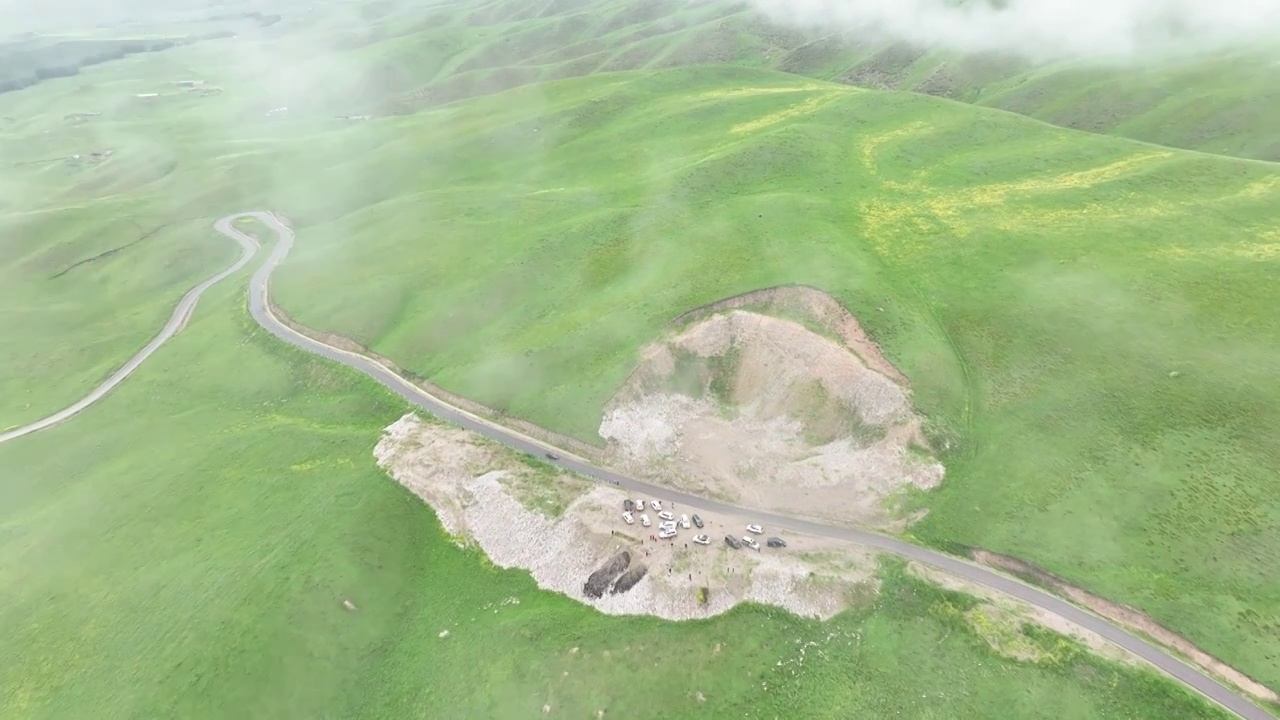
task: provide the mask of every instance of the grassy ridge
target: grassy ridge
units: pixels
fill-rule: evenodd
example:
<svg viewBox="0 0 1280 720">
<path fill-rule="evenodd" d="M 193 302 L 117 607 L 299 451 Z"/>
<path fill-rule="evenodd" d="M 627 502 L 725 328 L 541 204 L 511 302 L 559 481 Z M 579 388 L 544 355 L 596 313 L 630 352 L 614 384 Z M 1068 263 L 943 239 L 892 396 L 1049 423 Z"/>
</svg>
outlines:
<svg viewBox="0 0 1280 720">
<path fill-rule="evenodd" d="M 754 607 L 717 619 L 678 626 L 649 619 L 607 617 L 535 588 L 526 573 L 495 569 L 476 553 L 453 547 L 425 507 L 374 467 L 370 451 L 381 426 L 402 412 L 391 396 L 350 373 L 299 355 L 258 330 L 243 312 L 243 277 L 210 293 L 191 325 L 110 398 L 68 424 L 0 448 L 0 588 L 7 600 L 0 612 L 8 659 L 0 676 L 0 715 L 7 717 L 372 718 L 511 717 L 536 715 L 545 702 L 568 717 L 589 716 L 599 709 L 636 718 L 798 712 L 808 717 L 895 712 L 905 717 L 1048 717 L 1218 718 L 1224 715 L 1145 670 L 1123 669 L 1093 659 L 1057 637 L 1031 634 L 1051 655 L 1041 666 L 995 656 L 959 617 L 973 601 L 931 588 L 888 568 L 885 595 L 826 625 Z"/>
<path fill-rule="evenodd" d="M 865 87 L 914 91 L 1013 111 L 1063 126 L 1173 146 L 1252 158 L 1280 160 L 1280 146 L 1265 119 L 1280 114 L 1280 92 L 1273 81 L 1276 49 L 1240 51 L 1231 55 L 1109 67 L 1069 62 L 1034 65 L 1018 58 L 990 53 L 971 55 L 917 48 L 885 40 L 787 28 L 769 22 L 743 4 L 719 1 L 691 3 L 680 0 L 610 0 L 532 3 L 517 0 L 445 4 L 422 10 L 386 2 L 335 34 L 333 45 L 351 53 L 349 71 L 359 76 L 344 83 L 343 102 L 361 101 L 372 112 L 403 113 L 538 81 L 607 72 L 710 64 L 772 69 Z"/>
</svg>

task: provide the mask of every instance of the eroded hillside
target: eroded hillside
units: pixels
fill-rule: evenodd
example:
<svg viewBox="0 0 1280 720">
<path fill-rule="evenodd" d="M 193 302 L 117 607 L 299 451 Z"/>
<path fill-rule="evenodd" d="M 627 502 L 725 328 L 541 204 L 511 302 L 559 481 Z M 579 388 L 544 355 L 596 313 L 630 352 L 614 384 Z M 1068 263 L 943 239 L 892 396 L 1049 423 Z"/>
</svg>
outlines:
<svg viewBox="0 0 1280 720">
<path fill-rule="evenodd" d="M 902 377 L 863 334 L 855 318 L 824 293 L 806 288 L 777 288 L 711 307 L 671 336 L 645 348 L 640 365 L 607 407 L 599 432 L 609 443 L 610 460 L 636 474 L 747 506 L 784 511 L 841 522 L 882 525 L 902 524 L 890 501 L 909 488 L 930 489 L 941 483 L 944 469 L 932 456 Z"/>
</svg>

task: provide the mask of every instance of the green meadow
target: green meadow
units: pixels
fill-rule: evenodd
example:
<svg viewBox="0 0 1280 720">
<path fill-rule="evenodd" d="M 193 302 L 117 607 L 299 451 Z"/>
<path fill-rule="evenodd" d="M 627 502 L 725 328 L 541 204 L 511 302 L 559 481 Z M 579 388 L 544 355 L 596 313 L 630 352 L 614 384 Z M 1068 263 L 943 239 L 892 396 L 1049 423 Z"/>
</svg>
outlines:
<svg viewBox="0 0 1280 720">
<path fill-rule="evenodd" d="M 455 392 L 548 427 L 596 442 L 599 410 L 632 367 L 638 349 L 687 308 L 753 289 L 792 281 L 822 287 L 850 306 L 908 376 L 938 444 L 949 444 L 947 483 L 917 501 L 931 513 L 913 532 L 925 542 L 979 546 L 1023 557 L 1114 599 L 1137 606 L 1265 682 L 1280 680 L 1273 649 L 1280 590 L 1268 568 L 1280 545 L 1272 479 L 1277 460 L 1271 439 L 1280 428 L 1274 264 L 1280 250 L 1280 173 L 1268 164 L 1211 157 L 1052 128 L 1019 117 L 916 96 L 878 93 L 754 71 L 701 69 L 599 77 L 513 91 L 362 130 L 362 154 L 337 164 L 297 158 L 310 182 L 349 189 L 355 197 L 286 206 L 307 234 L 275 281 L 278 302 L 303 323 L 348 335 Z"/>
<path fill-rule="evenodd" d="M 681 311 L 740 292 L 793 281 L 823 288 L 850 307 L 907 377 L 948 470 L 941 488 L 912 500 L 930 513 L 910 533 L 935 547 L 979 546 L 1031 561 L 1110 599 L 1133 605 L 1264 684 L 1280 687 L 1280 604 L 1276 437 L 1280 421 L 1276 264 L 1280 259 L 1280 167 L 1071 130 L 965 102 L 858 87 L 842 54 L 800 69 L 775 61 L 812 40 L 746 33 L 747 20 L 709 2 L 663 16 L 662 5 L 558 2 L 539 15 L 505 2 L 412 9 L 389 3 L 309 22 L 288 16 L 264 37 L 208 41 L 95 65 L 0 97 L 0 394 L 0 430 L 37 419 L 80 397 L 153 337 L 186 289 L 230 263 L 238 250 L 209 229 L 218 216 L 249 209 L 278 210 L 295 224 L 299 241 L 271 284 L 275 301 L 302 323 L 352 337 L 455 393 L 597 444 L 600 410 L 648 343 Z M 1089 657 L 1055 636 L 1027 631 L 1051 659 L 1038 664 L 1002 659 L 958 617 L 972 600 L 919 583 L 888 562 L 881 594 L 824 625 L 753 606 L 697 624 L 602 616 L 450 543 L 428 510 L 372 464 L 378 431 L 405 410 L 372 383 L 290 351 L 255 329 L 243 310 L 246 272 L 208 293 L 190 326 L 104 402 L 64 425 L 0 448 L 0 635 L 9 640 L 0 680 L 0 717 L 527 717 L 550 705 L 556 717 L 698 717 L 1218 717 L 1218 713 L 1159 677 Z M 1073 92 L 1106 109 L 1133 87 L 1166 87 L 1178 68 L 1106 78 L 1071 69 L 1041 70 L 1042 96 L 974 71 L 982 96 L 937 92 L 1099 132 L 1247 156 L 1273 157 L 1262 123 L 1195 119 L 1208 84 L 1103 123 Z M 1218 92 L 1240 101 L 1256 79 L 1248 63 Z M 223 90 L 207 97 L 172 89 L 191 76 Z M 92 109 L 101 118 L 76 124 L 63 116 Z M 67 156 L 111 148 L 101 163 Z"/>
<path fill-rule="evenodd" d="M 1280 143 L 1267 120 L 1280 114 L 1280 91 L 1273 79 L 1278 55 L 1273 45 L 1246 46 L 1212 55 L 1156 56 L 1143 54 L 1113 65 L 1082 60 L 1030 61 L 994 51 L 971 54 L 918 47 L 831 26 L 798 29 L 768 21 L 746 4 L 719 0 L 558 0 L 549 3 L 491 0 L 484 2 L 442 3 L 424 8 L 392 2 L 362 5 L 316 38 L 320 49 L 342 48 L 350 59 L 328 91 L 346 103 L 357 102 L 378 112 L 404 113 L 531 83 L 610 72 L 714 65 L 769 69 L 856 86 L 914 92 L 1012 111 L 1067 127 L 1167 145 L 1250 158 L 1280 160 Z"/>
<path fill-rule="evenodd" d="M 840 716 L 1083 718 L 1225 717 L 1151 672 L 1104 663 L 1057 636 L 1028 630 L 1026 641 L 1042 651 L 1040 663 L 1005 660 L 973 633 L 961 615 L 974 601 L 912 580 L 891 562 L 882 573 L 885 589 L 827 624 L 752 605 L 715 619 L 685 624 L 603 616 L 562 596 L 539 591 L 525 572 L 497 569 L 476 551 L 456 548 L 423 503 L 376 469 L 370 452 L 382 427 L 405 410 L 393 397 L 363 378 L 285 348 L 251 322 L 244 309 L 244 274 L 207 294 L 193 323 L 105 401 L 66 424 L 0 448 L 0 588 L 6 598 L 0 617 L 7 659 L 0 674 L 0 714 L 7 718 L 501 718 L 537 716 L 549 704 L 553 717 L 613 717 Z"/>
</svg>

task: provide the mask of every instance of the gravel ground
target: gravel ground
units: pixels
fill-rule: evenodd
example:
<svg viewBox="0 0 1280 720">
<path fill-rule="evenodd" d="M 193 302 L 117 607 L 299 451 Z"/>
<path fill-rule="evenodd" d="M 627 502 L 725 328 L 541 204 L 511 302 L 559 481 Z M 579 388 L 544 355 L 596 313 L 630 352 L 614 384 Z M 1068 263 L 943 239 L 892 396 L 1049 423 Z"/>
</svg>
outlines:
<svg viewBox="0 0 1280 720">
<path fill-rule="evenodd" d="M 746 600 L 777 606 L 803 616 L 828 618 L 841 610 L 850 587 L 873 585 L 874 560 L 866 550 L 821 539 L 788 536 L 789 547 L 782 551 L 732 550 L 722 543 L 725 534 L 741 535 L 749 519 L 702 513 L 714 544 L 704 547 L 688 542 L 697 530 L 683 530 L 675 541 L 648 540 L 649 529 L 623 524 L 621 506 L 627 496 L 612 487 L 595 486 L 573 501 L 559 518 L 524 507 L 508 488 L 522 470 L 518 459 L 458 428 L 424 423 L 410 413 L 387 428 L 373 455 L 389 474 L 431 505 L 447 531 L 479 547 L 498 567 L 527 569 L 541 588 L 559 592 L 608 614 L 645 614 L 673 620 L 704 618 L 722 613 Z M 631 550 L 634 563 L 647 564 L 649 574 L 627 593 L 589 600 L 581 591 L 587 576 L 621 549 Z M 837 551 L 845 561 L 838 563 L 804 561 L 797 555 L 815 551 L 821 556 Z M 696 600 L 699 587 L 710 588 L 705 605 Z M 700 512 L 697 508 L 680 507 L 677 514 Z"/>
<path fill-rule="evenodd" d="M 859 335 L 861 353 L 796 322 L 736 309 L 699 320 L 675 336 L 643 350 L 641 363 L 606 409 L 599 432 L 609 443 L 609 460 L 634 475 L 745 505 L 829 520 L 896 529 L 910 521 L 894 512 L 890 502 L 906 488 L 931 489 L 941 484 L 945 470 L 938 461 L 908 448 L 927 446 L 919 430 L 923 419 L 913 413 L 905 387 L 878 369 L 886 365 L 881 357 L 867 364 L 868 341 Z M 667 389 L 682 357 L 706 361 L 698 369 L 707 383 L 716 382 L 735 404 L 726 411 L 712 396 L 692 397 Z"/>
</svg>

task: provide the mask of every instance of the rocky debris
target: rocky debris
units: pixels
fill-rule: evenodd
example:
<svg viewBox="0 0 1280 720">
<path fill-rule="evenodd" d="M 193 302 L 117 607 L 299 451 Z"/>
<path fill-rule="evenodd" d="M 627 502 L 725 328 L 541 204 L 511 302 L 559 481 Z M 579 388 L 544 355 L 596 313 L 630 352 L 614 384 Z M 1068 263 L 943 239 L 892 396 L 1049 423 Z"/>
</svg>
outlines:
<svg viewBox="0 0 1280 720">
<path fill-rule="evenodd" d="M 740 504 L 832 520 L 892 528 L 905 523 L 890 504 L 906 488 L 932 489 L 942 481 L 944 467 L 930 456 L 921 430 L 923 419 L 914 413 L 904 381 L 858 328 L 852 317 L 824 306 L 820 318 L 832 322 L 829 337 L 795 321 L 739 309 L 703 316 L 677 333 L 643 350 L 640 364 L 607 406 L 598 433 L 609 442 L 608 461 L 638 475 L 683 489 L 721 497 Z"/>
<path fill-rule="evenodd" d="M 588 597 L 596 599 L 601 598 L 610 586 L 629 566 L 631 559 L 631 554 L 624 550 L 614 555 L 605 565 L 591 574 L 583 588 L 583 594 Z"/>
<path fill-rule="evenodd" d="M 842 609 L 851 586 L 874 586 L 874 561 L 864 548 L 833 541 L 789 535 L 787 554 L 761 555 L 716 545 L 704 547 L 682 541 L 654 541 L 630 534 L 639 529 L 624 525 L 617 510 L 628 495 L 610 486 L 597 485 L 571 501 L 557 517 L 549 517 L 520 503 L 509 485 L 510 477 L 527 467 L 518 457 L 460 428 L 424 422 L 410 412 L 387 428 L 373 452 L 380 466 L 433 508 L 442 525 L 460 546 L 482 550 L 496 566 L 526 568 L 540 587 L 563 594 L 609 614 L 647 614 L 671 620 L 705 618 L 724 613 L 745 600 L 776 606 L 806 617 L 829 617 Z M 599 598 L 585 596 L 583 581 L 623 551 L 630 555 L 626 571 Z M 738 532 L 750 519 L 720 515 L 697 509 L 711 533 Z M 500 613 L 508 601 L 495 601 L 489 610 Z M 699 587 L 710 587 L 709 597 L 699 598 Z M 801 559 L 808 553 L 818 560 Z"/>
<path fill-rule="evenodd" d="M 620 577 L 617 580 L 610 589 L 611 594 L 625 593 L 642 580 L 648 572 L 648 568 L 642 564 L 632 568 Z"/>
</svg>

